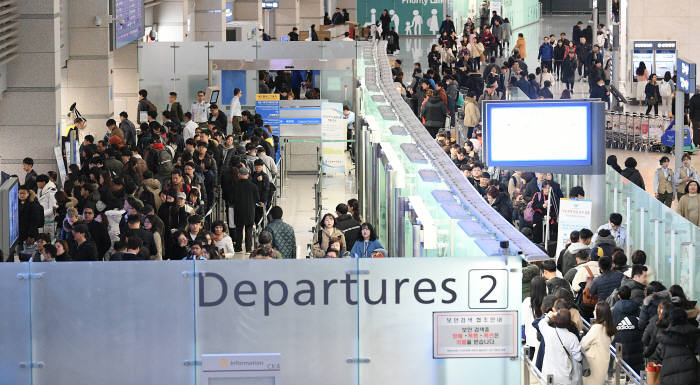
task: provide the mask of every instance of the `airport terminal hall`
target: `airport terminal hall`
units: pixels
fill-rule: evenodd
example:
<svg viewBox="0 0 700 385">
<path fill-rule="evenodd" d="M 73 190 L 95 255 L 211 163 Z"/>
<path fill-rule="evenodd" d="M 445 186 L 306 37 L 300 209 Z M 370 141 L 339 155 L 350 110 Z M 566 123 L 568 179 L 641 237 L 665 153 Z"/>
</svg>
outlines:
<svg viewBox="0 0 700 385">
<path fill-rule="evenodd" d="M 696 63 L 700 63 L 700 0 L 0 0 L 0 379 L 1 385 L 700 385 L 700 87 Z"/>
</svg>

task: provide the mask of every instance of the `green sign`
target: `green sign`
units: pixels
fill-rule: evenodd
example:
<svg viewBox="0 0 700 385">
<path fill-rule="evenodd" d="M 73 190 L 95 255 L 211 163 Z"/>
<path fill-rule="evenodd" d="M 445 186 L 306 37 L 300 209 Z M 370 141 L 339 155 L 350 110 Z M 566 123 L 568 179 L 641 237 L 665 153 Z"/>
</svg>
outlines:
<svg viewBox="0 0 700 385">
<path fill-rule="evenodd" d="M 359 25 L 369 25 L 378 23 L 383 10 L 386 9 L 391 19 L 390 27 L 394 27 L 399 35 L 438 35 L 443 18 L 443 12 L 444 0 L 358 0 L 357 5 L 358 19 Z M 458 31 L 459 27 L 455 26 Z"/>
</svg>

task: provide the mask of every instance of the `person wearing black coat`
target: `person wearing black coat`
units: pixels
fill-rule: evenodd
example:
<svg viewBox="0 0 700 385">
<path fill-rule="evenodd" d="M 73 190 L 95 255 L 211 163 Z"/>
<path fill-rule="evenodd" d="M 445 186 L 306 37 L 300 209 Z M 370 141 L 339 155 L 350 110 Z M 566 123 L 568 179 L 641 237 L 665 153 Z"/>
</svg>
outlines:
<svg viewBox="0 0 700 385">
<path fill-rule="evenodd" d="M 447 15 L 445 20 L 442 21 L 441 26 L 439 32 L 441 34 L 446 31 L 448 37 L 449 36 L 450 36 L 452 32 L 455 32 L 455 27 L 449 15 Z"/>
<path fill-rule="evenodd" d="M 20 244 L 25 241 L 28 237 L 35 238 L 37 237 L 39 228 L 43 227 L 44 223 L 44 215 L 42 207 L 36 198 L 36 193 L 25 185 L 19 187 L 18 192 L 19 201 L 18 206 L 19 228 L 19 236 L 18 241 Z"/>
<path fill-rule="evenodd" d="M 381 23 L 382 31 L 382 39 L 386 39 L 387 34 L 389 33 L 389 29 L 391 21 L 391 18 L 389 14 L 387 9 L 384 9 L 381 15 L 380 14 L 379 22 Z"/>
<path fill-rule="evenodd" d="M 447 114 L 447 107 L 443 101 L 437 96 L 432 96 L 426 101 L 421 108 L 421 115 L 425 121 L 424 124 L 426 128 L 432 137 L 435 138 L 440 128 L 444 127 Z"/>
<path fill-rule="evenodd" d="M 128 216 L 128 229 L 126 234 L 120 234 L 120 238 L 124 241 L 133 236 L 140 238 L 142 241 L 142 245 L 139 252 L 139 256 L 144 260 L 149 260 L 156 254 L 157 250 L 153 234 L 149 231 L 141 228 L 141 215 L 137 214 Z"/>
<path fill-rule="evenodd" d="M 489 203 L 493 209 L 497 211 L 505 219 L 509 222 L 513 221 L 512 220 L 512 215 L 513 209 L 511 201 L 507 193 L 499 191 L 499 189 L 495 186 L 489 186 L 486 191 L 486 198 Z"/>
<path fill-rule="evenodd" d="M 653 73 L 645 87 L 645 94 L 647 106 L 646 114 L 648 115 L 653 107 L 654 109 L 654 114 L 658 116 L 658 106 L 661 100 L 660 92 L 659 87 L 657 83 L 657 76 Z"/>
<path fill-rule="evenodd" d="M 645 185 L 644 180 L 640 172 L 636 169 L 637 161 L 633 157 L 629 157 L 624 161 L 625 169 L 621 171 L 621 175 L 639 187 L 643 190 L 645 190 Z"/>
<path fill-rule="evenodd" d="M 94 261 L 101 260 L 98 255 L 98 251 L 94 242 L 88 238 L 89 236 L 89 227 L 83 223 L 76 223 L 71 230 L 77 247 L 70 249 L 72 261 Z"/>
<path fill-rule="evenodd" d="M 618 295 L 620 299 L 614 306 L 612 310 L 614 322 L 617 328 L 617 332 L 613 340 L 613 344 L 622 343 L 623 360 L 633 369 L 638 373 L 644 368 L 644 359 L 643 355 L 644 349 L 642 342 L 643 331 L 638 326 L 638 321 L 640 308 L 639 304 L 629 299 L 631 293 L 628 287 L 624 286 L 618 289 Z"/>
<path fill-rule="evenodd" d="M 659 305 L 666 300 L 670 301 L 671 297 L 670 293 L 657 281 L 648 283 L 646 290 L 647 295 L 644 299 L 641 306 L 640 311 L 639 325 L 640 329 L 644 330 L 651 324 L 653 316 L 657 314 L 657 310 Z"/>
<path fill-rule="evenodd" d="M 249 180 L 250 171 L 244 167 L 238 170 L 239 179 L 234 186 L 233 198 L 234 216 L 234 222 L 236 226 L 236 236 L 234 240 L 234 250 L 238 252 L 242 251 L 243 233 L 245 229 L 245 242 L 246 252 L 252 252 L 252 231 L 255 220 L 256 205 L 262 204 L 262 202 L 257 186 Z"/>
<path fill-rule="evenodd" d="M 660 378 L 660 383 L 664 385 L 691 385 L 700 383 L 700 378 L 698 378 L 699 366 L 696 356 L 700 351 L 700 329 L 688 323 L 686 312 L 682 309 L 674 308 L 668 316 L 670 325 L 666 329 L 659 332 L 656 353 L 660 360 L 661 365 Z"/>
<path fill-rule="evenodd" d="M 111 240 L 106 225 L 95 220 L 95 212 L 93 207 L 87 207 L 83 209 L 83 217 L 89 229 L 90 235 L 90 239 L 94 241 L 98 252 L 98 259 L 102 259 L 110 248 L 111 246 Z"/>
<path fill-rule="evenodd" d="M 361 233 L 360 235 L 361 230 L 360 223 L 353 218 L 348 212 L 348 206 L 343 203 L 336 205 L 336 212 L 335 227 L 344 234 L 347 250 L 351 250 L 356 240 L 360 239 Z"/>
</svg>

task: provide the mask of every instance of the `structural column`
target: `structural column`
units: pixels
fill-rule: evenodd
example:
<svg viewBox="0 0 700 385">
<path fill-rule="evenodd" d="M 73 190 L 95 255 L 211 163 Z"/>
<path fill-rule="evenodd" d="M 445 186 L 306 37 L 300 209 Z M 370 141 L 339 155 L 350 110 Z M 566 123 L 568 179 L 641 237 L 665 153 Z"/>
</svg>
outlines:
<svg viewBox="0 0 700 385">
<path fill-rule="evenodd" d="M 187 30 L 187 23 L 188 7 L 191 1 L 185 0 L 162 0 L 161 4 L 155 7 L 154 12 L 154 21 L 158 26 L 158 41 L 177 42 L 187 40 L 189 33 Z"/>
<path fill-rule="evenodd" d="M 66 78 L 63 83 L 66 89 L 64 94 L 67 99 L 62 107 L 64 113 L 68 112 L 68 106 L 75 101 L 79 110 L 88 120 L 87 127 L 79 136 L 90 134 L 101 138 L 106 131 L 105 120 L 113 116 L 113 94 L 112 83 L 113 54 L 110 50 L 110 40 L 109 25 L 111 21 L 107 2 L 90 0 L 70 0 L 69 5 L 70 22 L 69 29 L 70 38 L 69 47 L 69 55 Z"/>
<path fill-rule="evenodd" d="M 226 41 L 225 13 L 225 0 L 197 0 L 195 4 L 195 41 Z"/>
<path fill-rule="evenodd" d="M 22 159 L 28 156 L 34 158 L 36 171 L 40 173 L 56 169 L 56 161 L 52 151 L 58 138 L 57 125 L 59 119 L 61 99 L 60 84 L 60 25 L 58 0 L 18 0 L 18 57 L 7 65 L 7 88 L 0 102 L 0 161 L 0 169 L 11 174 L 24 175 L 21 168 Z"/>
</svg>

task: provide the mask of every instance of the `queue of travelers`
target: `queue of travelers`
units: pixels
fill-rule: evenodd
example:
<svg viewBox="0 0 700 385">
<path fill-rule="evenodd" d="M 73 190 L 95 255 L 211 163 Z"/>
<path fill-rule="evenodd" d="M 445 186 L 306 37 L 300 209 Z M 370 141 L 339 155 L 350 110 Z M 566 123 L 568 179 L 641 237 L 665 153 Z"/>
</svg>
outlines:
<svg viewBox="0 0 700 385">
<path fill-rule="evenodd" d="M 622 360 L 637 374 L 645 370 L 647 384 L 700 384 L 700 367 L 696 357 L 700 352 L 700 310 L 695 301 L 688 298 L 683 288 L 676 284 L 668 286 L 656 279 L 654 270 L 647 265 L 647 254 L 642 250 L 635 250 L 629 260 L 611 230 L 601 227 L 594 238 L 591 230 L 585 228 L 572 233 L 566 248 L 555 262 L 551 260 L 529 264 L 523 261 L 523 290 L 522 319 L 525 335 L 525 344 L 531 347 L 530 357 L 545 377 L 552 374 L 555 384 L 582 384 L 598 385 L 614 383 L 613 361 L 610 354 L 610 345 L 622 345 Z M 622 371 L 621 384 L 631 379 Z M 612 214 L 610 225 L 615 228 L 616 215 Z M 591 327 L 585 329 L 582 319 Z"/>
<path fill-rule="evenodd" d="M 24 176 L 19 187 L 19 242 L 10 261 L 75 261 L 118 260 L 205 259 L 233 258 L 234 254 L 244 252 L 252 258 L 295 258 L 297 252 L 293 228 L 282 221 L 282 208 L 273 205 L 276 188 L 274 182 L 279 171 L 275 160 L 279 141 L 260 115 L 240 110 L 240 90 L 235 89 L 232 105 L 238 105 L 230 119 L 217 105 L 205 102 L 203 90 L 197 93 L 198 99 L 186 113 L 175 92 L 170 92 L 168 108 L 159 115 L 154 104 L 148 100 L 148 90 L 139 90 L 138 123 L 134 125 L 126 111 L 119 114 L 119 123 L 112 119 L 106 121 L 107 133 L 98 140 L 92 135 L 82 135 L 80 143 L 80 166 L 70 163 L 66 179 L 59 181 L 55 172 L 37 175 L 32 158 L 23 159 Z M 295 94 L 284 73 L 271 86 L 285 97 Z M 258 239 L 253 240 L 253 230 L 268 210 L 271 220 L 265 229 L 257 229 Z M 226 213 L 227 221 L 213 221 L 214 209 Z M 77 128 L 86 126 L 83 118 L 75 118 Z M 223 207 L 215 206 L 220 196 Z"/>
</svg>

